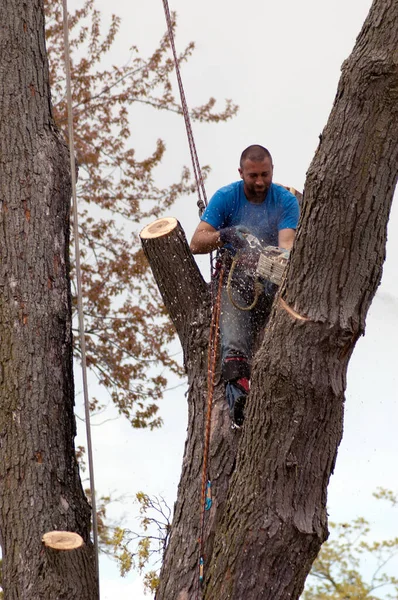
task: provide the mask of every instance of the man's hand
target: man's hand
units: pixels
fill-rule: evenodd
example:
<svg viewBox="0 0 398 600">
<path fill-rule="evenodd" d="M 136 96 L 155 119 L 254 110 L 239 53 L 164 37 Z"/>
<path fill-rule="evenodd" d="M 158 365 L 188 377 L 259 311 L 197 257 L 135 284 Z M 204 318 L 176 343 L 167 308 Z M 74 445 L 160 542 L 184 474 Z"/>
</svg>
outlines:
<svg viewBox="0 0 398 600">
<path fill-rule="evenodd" d="M 198 225 L 195 231 L 190 244 L 190 248 L 193 254 L 204 254 L 220 248 L 225 245 L 228 245 L 236 251 L 242 248 L 248 247 L 249 243 L 244 234 L 250 234 L 249 230 L 243 226 L 228 227 L 220 230 L 217 230 L 207 222 L 201 221 Z"/>
<path fill-rule="evenodd" d="M 232 226 L 220 230 L 220 240 L 223 245 L 227 245 L 231 246 L 233 250 L 237 251 L 241 249 L 247 248 L 249 245 L 245 235 L 246 234 L 250 233 L 248 229 L 242 226 Z"/>
</svg>

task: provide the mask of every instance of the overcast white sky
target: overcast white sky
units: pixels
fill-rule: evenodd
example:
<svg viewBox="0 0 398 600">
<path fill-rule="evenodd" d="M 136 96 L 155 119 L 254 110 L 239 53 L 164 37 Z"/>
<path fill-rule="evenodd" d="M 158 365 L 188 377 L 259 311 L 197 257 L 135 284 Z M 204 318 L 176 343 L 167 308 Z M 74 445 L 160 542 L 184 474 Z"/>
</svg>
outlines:
<svg viewBox="0 0 398 600">
<path fill-rule="evenodd" d="M 343 60 L 348 57 L 371 4 L 371 0 L 300 0 L 230 2 L 226 0 L 204 0 L 194 3 L 187 0 L 170 0 L 170 8 L 178 12 L 177 47 L 181 49 L 193 39 L 198 48 L 182 72 L 189 106 L 196 106 L 214 95 L 217 99 L 232 98 L 240 107 L 239 116 L 225 125 L 193 125 L 200 161 L 213 167 L 206 189 L 209 196 L 218 188 L 236 179 L 239 154 L 250 143 L 259 143 L 268 147 L 273 155 L 275 164 L 274 180 L 302 189 L 306 173 L 332 105 Z M 347 520 L 363 514 L 371 521 L 376 536 L 398 535 L 398 527 L 393 527 L 389 512 L 374 501 L 371 495 L 378 485 L 396 489 L 396 461 L 398 446 L 396 431 L 397 411 L 396 340 L 398 336 L 398 286 L 396 277 L 398 254 L 398 211 L 396 203 L 390 221 L 387 257 L 382 284 L 368 316 L 366 336 L 359 341 L 349 369 L 344 438 L 340 448 L 336 469 L 329 488 L 329 510 L 331 521 Z M 99 493 L 114 492 L 132 494 L 139 490 L 164 495 L 172 507 L 176 493 L 186 431 L 186 402 L 183 387 L 167 393 L 161 408 L 165 426 L 157 432 L 135 431 L 120 419 L 93 428 L 97 488 Z M 183 164 L 190 165 L 183 120 L 174 116 L 139 106 L 132 114 L 134 142 L 139 158 L 151 151 L 158 136 L 166 140 L 168 154 L 159 172 L 159 183 L 171 182 L 177 178 Z M 106 16 L 112 11 L 122 17 L 122 26 L 112 61 L 125 63 L 130 45 L 138 45 L 143 54 L 150 53 L 165 30 L 162 0 L 133 2 L 97 0 L 97 5 Z M 121 580 L 114 566 L 101 559 L 101 581 L 102 599 L 144 599 L 138 576 L 132 574 Z M 197 224 L 196 198 L 180 200 L 171 214 L 179 219 L 189 238 Z M 134 514 L 128 502 L 121 508 L 115 508 L 114 514 L 126 513 L 127 522 L 134 526 Z M 201 263 L 206 270 L 207 260 Z"/>
</svg>

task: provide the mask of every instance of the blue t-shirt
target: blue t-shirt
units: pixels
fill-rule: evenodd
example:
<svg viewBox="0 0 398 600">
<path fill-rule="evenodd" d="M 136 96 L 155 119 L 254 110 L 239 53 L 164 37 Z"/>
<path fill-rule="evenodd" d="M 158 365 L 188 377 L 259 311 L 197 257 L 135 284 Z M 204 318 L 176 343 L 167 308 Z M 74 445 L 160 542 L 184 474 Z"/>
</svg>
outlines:
<svg viewBox="0 0 398 600">
<path fill-rule="evenodd" d="M 288 228 L 296 229 L 299 217 L 299 207 L 297 199 L 294 195 L 282 186 L 272 183 L 265 199 L 261 204 L 249 202 L 244 194 L 244 182 L 241 180 L 219 189 L 212 197 L 201 219 L 213 226 L 217 230 L 227 227 L 241 225 L 246 227 L 264 245 L 278 246 L 278 231 Z"/>
</svg>

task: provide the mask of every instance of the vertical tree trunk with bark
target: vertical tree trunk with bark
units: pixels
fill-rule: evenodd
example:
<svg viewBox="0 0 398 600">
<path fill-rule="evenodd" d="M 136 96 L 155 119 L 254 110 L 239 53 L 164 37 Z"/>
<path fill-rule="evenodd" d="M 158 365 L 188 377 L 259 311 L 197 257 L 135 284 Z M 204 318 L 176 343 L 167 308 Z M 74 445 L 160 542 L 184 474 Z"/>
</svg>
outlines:
<svg viewBox="0 0 398 600">
<path fill-rule="evenodd" d="M 274 305 L 263 343 L 255 358 L 251 390 L 243 431 L 231 438 L 219 393 L 213 427 L 209 478 L 215 478 L 213 506 L 207 518 L 204 585 L 197 593 L 199 510 L 198 486 L 201 446 L 203 436 L 206 334 L 209 316 L 203 309 L 203 300 L 193 287 L 187 297 L 164 276 L 164 264 L 179 243 L 171 242 L 169 250 L 158 254 L 156 240 L 142 242 L 183 344 L 190 388 L 188 437 L 170 541 L 164 560 L 157 600 L 204 598 L 208 600 L 282 600 L 299 598 L 310 567 L 328 533 L 326 507 L 327 488 L 342 434 L 347 365 L 358 337 L 364 332 L 366 315 L 381 278 L 385 253 L 386 229 L 398 172 L 398 3 L 394 0 L 375 0 L 350 58 L 344 63 L 335 103 L 307 177 L 301 220 L 288 271 Z M 188 249 L 174 253 L 174 269 L 184 281 L 190 274 L 186 266 L 190 259 Z M 184 328 L 179 327 L 175 314 L 177 304 L 184 323 Z M 235 441 L 239 447 L 234 463 Z"/>
<path fill-rule="evenodd" d="M 73 411 L 74 397 L 72 366 L 71 303 L 69 275 L 69 230 L 70 182 L 67 150 L 52 122 L 45 42 L 43 6 L 40 0 L 22 3 L 11 0 L 3 0 L 1 14 L 0 61 L 0 416 L 0 528 L 3 557 L 3 583 L 6 599 L 42 600 L 47 599 L 96 599 L 97 593 L 94 556 L 90 539 L 90 509 L 83 493 L 74 451 L 75 423 Z M 57 552 L 42 545 L 42 535 L 52 529 L 78 532 L 86 543 L 82 548 L 68 552 Z"/>
<path fill-rule="evenodd" d="M 160 219 L 144 229 L 141 233 L 142 245 L 183 346 L 184 362 L 188 375 L 189 396 L 188 407 L 188 431 L 181 476 L 174 513 L 172 533 L 166 553 L 162 571 L 173 575 L 162 578 L 156 597 L 180 600 L 192 600 L 198 588 L 198 577 L 200 524 L 201 518 L 200 505 L 204 433 L 205 429 L 207 385 L 207 367 L 211 294 L 198 269 L 187 244 L 184 233 L 175 219 Z M 233 471 L 239 436 L 231 431 L 229 413 L 224 394 L 224 389 L 218 373 L 212 412 L 209 460 L 209 476 L 212 483 L 212 509 L 206 515 L 204 537 L 206 557 L 211 554 L 218 519 L 222 513 L 230 478 Z"/>
</svg>

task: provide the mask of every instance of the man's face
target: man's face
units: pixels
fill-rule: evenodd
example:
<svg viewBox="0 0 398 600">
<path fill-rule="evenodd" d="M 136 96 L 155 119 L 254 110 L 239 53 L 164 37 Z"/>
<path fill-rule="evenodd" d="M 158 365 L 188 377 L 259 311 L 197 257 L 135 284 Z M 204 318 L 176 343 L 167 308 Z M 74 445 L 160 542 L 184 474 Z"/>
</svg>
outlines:
<svg viewBox="0 0 398 600">
<path fill-rule="evenodd" d="M 243 168 L 239 168 L 240 175 L 244 182 L 244 189 L 247 199 L 252 200 L 263 201 L 272 182 L 273 166 L 270 159 L 267 156 L 264 160 L 259 162 L 246 159 L 243 164 Z"/>
</svg>

